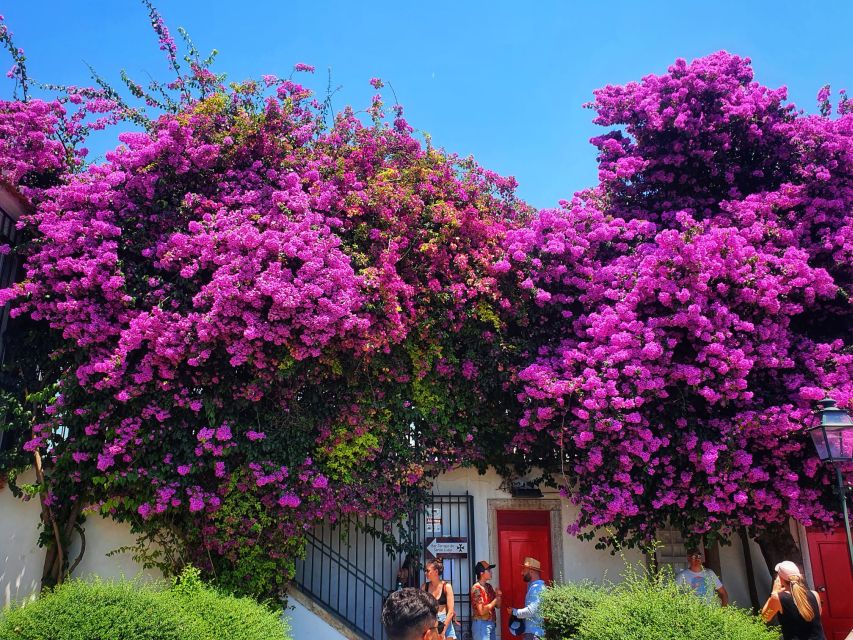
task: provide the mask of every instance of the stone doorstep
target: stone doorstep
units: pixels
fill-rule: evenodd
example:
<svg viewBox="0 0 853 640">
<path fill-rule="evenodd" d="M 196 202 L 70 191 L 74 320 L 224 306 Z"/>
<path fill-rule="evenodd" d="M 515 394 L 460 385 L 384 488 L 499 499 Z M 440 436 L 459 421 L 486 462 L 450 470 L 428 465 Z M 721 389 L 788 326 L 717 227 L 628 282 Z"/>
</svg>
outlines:
<svg viewBox="0 0 853 640">
<path fill-rule="evenodd" d="M 364 637 L 353 630 L 322 605 L 298 589 L 295 585 L 290 585 L 287 591 L 287 598 L 297 602 L 309 611 L 318 617 L 348 640 L 364 640 Z"/>
</svg>

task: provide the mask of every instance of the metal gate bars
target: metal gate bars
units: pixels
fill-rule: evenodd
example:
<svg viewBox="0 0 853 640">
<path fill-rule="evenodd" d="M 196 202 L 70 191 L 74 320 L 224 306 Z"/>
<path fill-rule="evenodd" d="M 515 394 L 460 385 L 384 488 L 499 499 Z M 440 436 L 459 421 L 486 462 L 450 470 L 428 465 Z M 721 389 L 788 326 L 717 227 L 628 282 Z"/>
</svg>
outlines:
<svg viewBox="0 0 853 640">
<path fill-rule="evenodd" d="M 386 637 L 379 621 L 384 598 L 396 588 L 396 577 L 407 553 L 416 555 L 421 569 L 424 562 L 437 556 L 443 559 L 445 567 L 443 579 L 452 584 L 456 601 L 457 634 L 461 640 L 469 636 L 470 616 L 470 588 L 473 583 L 475 529 L 473 515 L 473 497 L 467 493 L 463 495 L 430 495 L 422 509 L 397 523 L 378 519 L 350 518 L 335 524 L 318 527 L 308 537 L 305 560 L 296 562 L 295 582 L 299 589 L 319 603 L 364 638 L 374 640 Z M 415 577 L 417 585 L 423 583 L 423 573 Z"/>
</svg>

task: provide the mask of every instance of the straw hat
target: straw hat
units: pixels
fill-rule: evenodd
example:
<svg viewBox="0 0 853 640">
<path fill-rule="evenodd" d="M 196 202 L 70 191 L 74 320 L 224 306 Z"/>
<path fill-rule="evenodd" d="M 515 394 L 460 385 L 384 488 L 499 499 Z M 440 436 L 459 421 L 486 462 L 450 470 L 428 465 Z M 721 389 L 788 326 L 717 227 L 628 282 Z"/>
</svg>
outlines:
<svg viewBox="0 0 853 640">
<path fill-rule="evenodd" d="M 541 566 L 540 562 L 536 559 L 531 557 L 525 557 L 522 565 L 523 567 L 539 571 L 541 571 Z"/>
</svg>

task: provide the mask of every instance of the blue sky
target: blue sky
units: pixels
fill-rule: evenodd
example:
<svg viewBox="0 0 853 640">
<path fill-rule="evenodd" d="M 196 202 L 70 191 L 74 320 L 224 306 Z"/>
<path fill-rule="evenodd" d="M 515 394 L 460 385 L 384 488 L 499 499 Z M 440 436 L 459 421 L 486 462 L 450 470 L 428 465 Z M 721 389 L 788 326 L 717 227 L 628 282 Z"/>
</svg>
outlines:
<svg viewBox="0 0 853 640">
<path fill-rule="evenodd" d="M 391 83 L 413 127 L 430 133 L 435 143 L 463 156 L 472 155 L 484 166 L 519 180 L 519 195 L 537 207 L 549 207 L 596 181 L 595 155 L 587 140 L 600 131 L 591 124 L 592 112 L 582 108 L 596 87 L 638 79 L 649 73 L 661 73 L 677 57 L 692 59 L 723 49 L 752 58 L 758 81 L 772 87 L 787 85 L 791 100 L 808 111 L 815 111 L 815 94 L 824 83 L 853 90 L 853 47 L 849 37 L 853 2 L 751 2 L 571 2 L 543 1 L 526 3 L 497 0 L 486 2 L 335 2 L 161 0 L 156 3 L 175 36 L 179 25 L 187 29 L 202 52 L 215 48 L 220 52 L 216 68 L 234 81 L 267 73 L 287 76 L 294 63 L 303 62 L 317 66 L 317 76 L 307 84 L 324 93 L 330 68 L 334 85 L 343 87 L 334 99 L 334 108 L 367 106 L 373 91 L 367 82 L 375 75 Z M 143 6 L 135 0 L 43 2 L 14 0 L 2 11 L 18 45 L 26 50 L 30 75 L 45 82 L 88 84 L 87 62 L 116 84 L 122 67 L 137 80 L 168 76 Z M 92 152 L 102 155 L 108 141 L 99 141 Z"/>
</svg>

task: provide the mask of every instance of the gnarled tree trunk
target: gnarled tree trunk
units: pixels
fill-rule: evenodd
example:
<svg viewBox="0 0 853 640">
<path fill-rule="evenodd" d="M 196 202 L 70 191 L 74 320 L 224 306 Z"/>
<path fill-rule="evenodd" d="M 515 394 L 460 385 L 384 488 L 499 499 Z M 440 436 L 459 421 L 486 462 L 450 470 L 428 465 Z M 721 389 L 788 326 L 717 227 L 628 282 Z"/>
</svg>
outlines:
<svg viewBox="0 0 853 640">
<path fill-rule="evenodd" d="M 775 572 L 774 568 L 780 562 L 787 560 L 794 561 L 799 567 L 803 567 L 803 558 L 801 549 L 792 536 L 788 522 L 768 526 L 755 539 L 760 548 L 770 575 L 773 576 Z"/>
<path fill-rule="evenodd" d="M 85 550 L 85 539 L 81 528 L 78 523 L 82 508 L 82 499 L 69 506 L 65 505 L 55 509 L 48 505 L 46 500 L 45 477 L 40 453 L 37 448 L 34 453 L 34 465 L 37 479 L 41 488 L 39 495 L 41 506 L 41 516 L 44 527 L 52 533 L 52 538 L 47 547 L 41 582 L 42 589 L 60 585 L 80 561 Z M 69 569 L 69 560 L 67 553 L 72 535 L 75 529 L 79 531 L 82 541 L 80 554 Z"/>
</svg>

